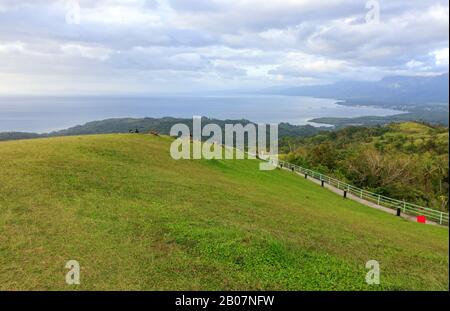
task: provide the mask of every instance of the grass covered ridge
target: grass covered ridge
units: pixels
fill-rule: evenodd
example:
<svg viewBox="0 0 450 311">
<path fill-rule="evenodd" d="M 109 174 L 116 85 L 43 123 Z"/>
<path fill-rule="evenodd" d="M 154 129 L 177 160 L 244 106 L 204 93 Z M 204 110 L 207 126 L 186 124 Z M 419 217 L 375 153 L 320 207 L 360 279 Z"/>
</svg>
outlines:
<svg viewBox="0 0 450 311">
<path fill-rule="evenodd" d="M 286 171 L 259 171 L 257 160 L 186 160 L 174 161 L 169 154 L 171 138 L 128 134 L 114 134 L 17 141 L 0 143 L 0 290 L 37 289 L 68 290 L 74 289 L 91 290 L 260 290 L 448 290 L 448 229 L 413 223 L 344 199 L 314 184 Z M 65 263 L 71 259 L 79 260 L 81 267 L 81 285 L 74 287 L 65 284 Z M 379 260 L 381 267 L 381 286 L 368 286 L 365 282 L 365 263 L 372 259 Z"/>
</svg>

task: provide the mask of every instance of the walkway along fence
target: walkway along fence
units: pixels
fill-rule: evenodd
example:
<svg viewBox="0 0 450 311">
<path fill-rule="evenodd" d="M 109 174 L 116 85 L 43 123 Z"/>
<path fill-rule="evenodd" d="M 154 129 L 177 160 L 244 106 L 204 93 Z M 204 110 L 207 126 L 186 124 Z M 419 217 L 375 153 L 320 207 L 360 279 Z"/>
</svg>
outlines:
<svg viewBox="0 0 450 311">
<path fill-rule="evenodd" d="M 416 216 L 421 215 L 432 221 L 442 225 L 449 225 L 449 214 L 441 211 L 398 200 L 374 193 L 351 185 L 334 178 L 325 175 L 318 172 L 295 165 L 288 162 L 276 159 L 264 159 L 260 156 L 259 158 L 268 161 L 277 167 L 286 168 L 298 173 L 302 174 L 306 177 L 310 176 L 320 181 L 330 184 L 330 185 L 347 193 L 352 194 L 360 198 L 377 204 L 377 205 L 400 211 L 407 215 Z"/>
</svg>

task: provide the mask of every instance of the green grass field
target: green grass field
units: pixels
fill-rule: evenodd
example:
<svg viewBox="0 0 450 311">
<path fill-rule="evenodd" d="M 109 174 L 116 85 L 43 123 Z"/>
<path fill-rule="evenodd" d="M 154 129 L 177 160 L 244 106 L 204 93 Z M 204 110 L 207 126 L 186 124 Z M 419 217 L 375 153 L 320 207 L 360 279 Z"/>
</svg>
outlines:
<svg viewBox="0 0 450 311">
<path fill-rule="evenodd" d="M 449 138 L 449 134 L 448 129 L 439 131 L 427 125 L 415 122 L 404 122 L 400 123 L 394 123 L 390 125 L 390 128 L 394 130 L 393 132 L 385 134 L 386 137 L 396 137 L 400 136 L 407 137 L 411 140 L 408 143 L 414 142 L 414 144 L 424 143 L 426 140 L 433 139 L 437 143 L 442 143 L 440 144 L 448 143 Z"/>
<path fill-rule="evenodd" d="M 0 143 L 0 290 L 268 290 L 448 290 L 449 229 L 414 223 L 347 200 L 287 171 L 259 171 L 257 160 L 172 160 L 169 154 L 171 138 L 131 134 L 55 138 Z M 81 267 L 81 286 L 65 284 L 65 263 L 72 259 L 79 260 Z M 365 262 L 374 259 L 379 261 L 381 269 L 381 285 L 365 284 Z"/>
</svg>

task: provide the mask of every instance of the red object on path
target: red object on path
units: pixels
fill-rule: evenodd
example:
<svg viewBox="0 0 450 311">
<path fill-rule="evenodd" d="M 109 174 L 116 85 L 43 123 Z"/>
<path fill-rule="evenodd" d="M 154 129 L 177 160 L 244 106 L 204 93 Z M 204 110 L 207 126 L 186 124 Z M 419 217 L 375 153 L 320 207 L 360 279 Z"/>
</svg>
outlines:
<svg viewBox="0 0 450 311">
<path fill-rule="evenodd" d="M 426 223 L 426 216 L 417 216 L 417 222 L 422 223 Z"/>
</svg>

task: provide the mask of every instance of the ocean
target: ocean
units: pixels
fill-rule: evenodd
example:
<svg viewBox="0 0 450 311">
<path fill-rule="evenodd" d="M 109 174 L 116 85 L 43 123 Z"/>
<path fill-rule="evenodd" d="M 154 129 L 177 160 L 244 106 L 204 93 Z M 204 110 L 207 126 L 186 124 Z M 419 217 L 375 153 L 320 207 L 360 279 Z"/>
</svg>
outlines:
<svg viewBox="0 0 450 311">
<path fill-rule="evenodd" d="M 111 118 L 136 117 L 163 117 L 167 116 L 191 118 L 195 115 L 220 119 L 246 119 L 256 122 L 272 123 L 287 122 L 298 125 L 310 124 L 309 119 L 320 117 L 339 117 L 384 116 L 393 115 L 401 112 L 395 110 L 370 107 L 350 107 L 337 104 L 338 100 L 306 97 L 259 95 L 236 95 L 234 96 L 160 96 L 138 97 L 82 97 L 6 96 L 0 97 L 0 132 L 13 131 L 44 133 L 86 123 L 86 122 Z"/>
</svg>

